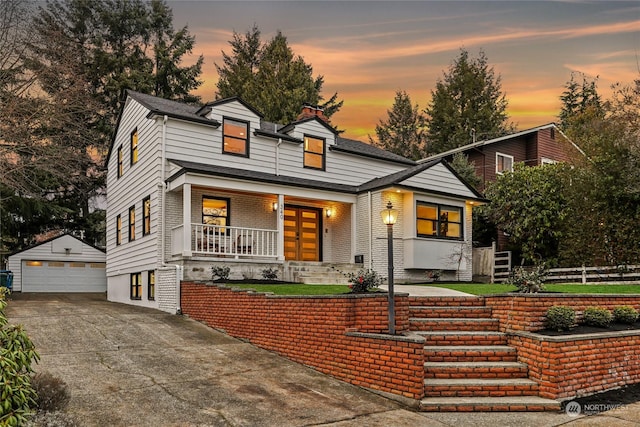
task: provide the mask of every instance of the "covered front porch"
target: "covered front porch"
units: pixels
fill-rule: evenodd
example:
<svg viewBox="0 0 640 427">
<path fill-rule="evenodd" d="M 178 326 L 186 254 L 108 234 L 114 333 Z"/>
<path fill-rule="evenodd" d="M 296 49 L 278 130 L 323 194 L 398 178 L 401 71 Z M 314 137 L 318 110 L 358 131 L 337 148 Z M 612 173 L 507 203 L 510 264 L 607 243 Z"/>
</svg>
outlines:
<svg viewBox="0 0 640 427">
<path fill-rule="evenodd" d="M 199 265 L 208 271 L 212 265 L 222 263 L 244 269 L 253 264 L 258 268 L 269 265 L 282 269 L 296 263 L 305 263 L 309 266 L 342 265 L 353 265 L 356 257 L 355 248 L 355 195 L 343 193 L 297 187 L 276 186 L 257 182 L 245 182 L 218 177 L 208 177 L 186 174 L 181 179 L 170 182 L 166 206 L 166 231 L 169 238 L 165 241 L 166 258 L 168 262 L 184 265 Z M 193 278 L 188 269 L 185 269 L 185 278 Z"/>
</svg>

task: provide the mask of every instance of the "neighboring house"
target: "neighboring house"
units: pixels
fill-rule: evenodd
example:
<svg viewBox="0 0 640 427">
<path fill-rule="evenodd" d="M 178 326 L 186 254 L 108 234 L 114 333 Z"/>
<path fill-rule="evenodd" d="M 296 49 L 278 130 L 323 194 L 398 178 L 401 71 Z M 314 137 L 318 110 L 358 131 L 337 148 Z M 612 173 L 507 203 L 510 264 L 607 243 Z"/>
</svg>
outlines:
<svg viewBox="0 0 640 427">
<path fill-rule="evenodd" d="M 107 282 L 105 269 L 106 255 L 104 251 L 69 234 L 64 234 L 45 241 L 9 256 L 7 268 L 13 272 L 13 290 L 21 292 L 105 292 L 107 288 Z"/>
<path fill-rule="evenodd" d="M 481 188 L 485 187 L 486 183 L 494 181 L 501 174 L 508 171 L 512 171 L 515 163 L 521 162 L 528 166 L 535 166 L 552 163 L 567 161 L 576 153 L 583 152 L 561 132 L 555 124 L 551 123 L 497 138 L 479 141 L 438 154 L 428 157 L 420 162 L 428 162 L 439 159 L 451 160 L 454 154 L 462 152 L 467 156 L 470 163 L 474 164 L 476 174 L 482 181 Z"/>
<path fill-rule="evenodd" d="M 471 280 L 471 205 L 484 201 L 481 195 L 462 181 L 447 163 L 440 160 L 418 163 L 364 143 L 339 137 L 319 110 L 307 106 L 298 121 L 283 126 L 263 121 L 260 113 L 238 98 L 225 99 L 198 107 L 128 91 L 108 157 L 107 196 L 107 276 L 109 300 L 155 307 L 169 311 L 178 307 L 180 278 L 195 280 L 211 279 L 211 266 L 230 266 L 233 278 L 261 278 L 262 269 L 277 269 L 279 279 L 318 283 L 312 272 L 320 267 L 334 266 L 345 271 L 364 266 L 387 276 L 387 233 L 379 214 L 390 200 L 400 215 L 394 229 L 395 280 L 401 282 L 424 281 L 428 270 L 445 270 L 445 277 Z"/>
</svg>

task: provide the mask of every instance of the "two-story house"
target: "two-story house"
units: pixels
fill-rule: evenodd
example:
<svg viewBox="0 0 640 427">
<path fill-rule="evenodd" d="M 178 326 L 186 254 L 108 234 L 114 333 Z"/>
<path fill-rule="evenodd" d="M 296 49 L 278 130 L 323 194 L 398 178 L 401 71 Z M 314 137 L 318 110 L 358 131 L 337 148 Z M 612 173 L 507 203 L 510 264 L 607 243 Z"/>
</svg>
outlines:
<svg viewBox="0 0 640 427">
<path fill-rule="evenodd" d="M 108 300 L 173 310 L 178 303 L 180 279 L 211 280 L 211 266 L 229 266 L 233 278 L 260 279 L 263 269 L 277 269 L 279 280 L 318 283 L 319 278 L 309 273 L 319 266 L 360 267 L 372 269 L 387 276 L 387 233 L 379 214 L 390 201 L 399 214 L 394 228 L 395 279 L 399 282 L 424 281 L 427 270 L 445 270 L 445 277 L 471 280 L 471 206 L 484 200 L 480 194 L 463 182 L 443 160 L 418 163 L 362 142 L 340 137 L 317 110 L 307 107 L 306 116 L 286 125 L 265 122 L 257 110 L 238 98 L 224 99 L 198 107 L 129 91 L 126 96 L 107 161 L 107 273 Z"/>
</svg>

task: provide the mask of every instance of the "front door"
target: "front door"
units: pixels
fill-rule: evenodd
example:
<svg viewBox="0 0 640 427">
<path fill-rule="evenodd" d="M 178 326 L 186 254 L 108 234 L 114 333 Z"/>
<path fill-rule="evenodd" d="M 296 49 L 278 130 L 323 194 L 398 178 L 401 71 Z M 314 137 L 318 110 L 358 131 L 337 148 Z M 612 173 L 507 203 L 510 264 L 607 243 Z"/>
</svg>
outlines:
<svg viewBox="0 0 640 427">
<path fill-rule="evenodd" d="M 286 260 L 313 261 L 320 261 L 320 228 L 321 210 L 312 208 L 301 207 L 285 206 L 284 211 L 284 252 Z"/>
</svg>

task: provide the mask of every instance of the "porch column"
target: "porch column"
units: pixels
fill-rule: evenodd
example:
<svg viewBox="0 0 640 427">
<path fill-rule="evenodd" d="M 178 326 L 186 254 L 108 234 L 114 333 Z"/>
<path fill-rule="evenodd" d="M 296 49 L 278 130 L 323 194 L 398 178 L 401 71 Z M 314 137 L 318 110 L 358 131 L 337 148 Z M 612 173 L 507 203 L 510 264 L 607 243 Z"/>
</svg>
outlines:
<svg viewBox="0 0 640 427">
<path fill-rule="evenodd" d="M 192 256 L 191 233 L 191 184 L 185 183 L 183 186 L 183 249 L 182 256 L 188 257 Z"/>
<path fill-rule="evenodd" d="M 285 260 L 284 253 L 284 194 L 278 194 L 278 198 L 277 205 L 278 203 L 277 222 L 277 259 L 281 261 Z"/>
<path fill-rule="evenodd" d="M 353 263 L 355 262 L 355 256 L 358 255 L 356 251 L 358 231 L 357 228 L 358 222 L 356 217 L 357 213 L 356 203 L 350 204 L 351 228 L 351 258 L 350 262 Z"/>
</svg>

